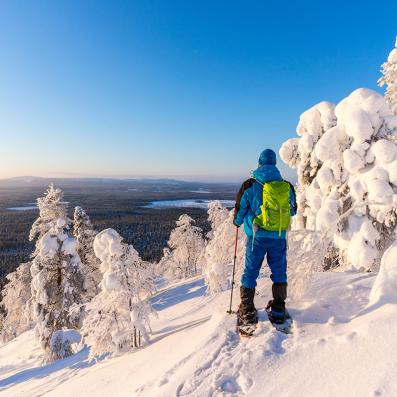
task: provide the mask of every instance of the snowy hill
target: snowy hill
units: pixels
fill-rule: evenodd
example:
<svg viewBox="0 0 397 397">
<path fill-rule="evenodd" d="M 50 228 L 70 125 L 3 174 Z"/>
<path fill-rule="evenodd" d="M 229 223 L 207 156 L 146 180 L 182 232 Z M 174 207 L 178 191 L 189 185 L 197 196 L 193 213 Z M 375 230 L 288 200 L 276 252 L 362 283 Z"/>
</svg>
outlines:
<svg viewBox="0 0 397 397">
<path fill-rule="evenodd" d="M 310 289 L 301 299 L 289 302 L 290 310 L 295 320 L 293 334 L 285 335 L 273 330 L 263 309 L 270 296 L 270 282 L 266 279 L 260 279 L 256 302 L 261 320 L 254 338 L 241 340 L 235 330 L 235 316 L 226 314 L 229 291 L 209 297 L 205 295 L 205 286 L 202 278 L 193 278 L 162 290 L 151 300 L 158 313 L 158 318 L 153 318 L 151 343 L 130 353 L 97 362 L 89 362 L 87 348 L 68 358 L 41 367 L 41 351 L 31 330 L 0 347 L 0 390 L 2 396 L 167 396 L 322 396 L 397 396 L 395 330 L 397 326 L 397 306 L 393 304 L 369 305 L 370 290 L 376 277 L 373 273 L 327 273 L 316 273 Z M 235 302 L 239 299 L 236 291 Z"/>
</svg>

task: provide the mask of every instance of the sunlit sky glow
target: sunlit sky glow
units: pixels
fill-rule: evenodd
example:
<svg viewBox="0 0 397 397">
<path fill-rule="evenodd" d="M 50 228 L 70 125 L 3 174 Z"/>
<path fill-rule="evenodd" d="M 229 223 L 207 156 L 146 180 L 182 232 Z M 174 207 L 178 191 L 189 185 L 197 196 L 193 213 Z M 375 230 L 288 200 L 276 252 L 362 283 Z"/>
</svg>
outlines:
<svg viewBox="0 0 397 397">
<path fill-rule="evenodd" d="M 322 100 L 338 101 L 358 86 L 376 89 L 380 66 L 393 46 L 397 31 L 395 21 L 397 3 L 389 1 L 366 2 L 197 1 L 32 1 L 6 0 L 1 3 L 0 20 L 0 178 L 24 175 L 51 176 L 148 176 L 193 179 L 229 180 L 244 176 L 255 166 L 259 152 L 268 146 L 277 151 L 283 141 L 294 135 L 299 116 L 305 109 Z"/>
</svg>

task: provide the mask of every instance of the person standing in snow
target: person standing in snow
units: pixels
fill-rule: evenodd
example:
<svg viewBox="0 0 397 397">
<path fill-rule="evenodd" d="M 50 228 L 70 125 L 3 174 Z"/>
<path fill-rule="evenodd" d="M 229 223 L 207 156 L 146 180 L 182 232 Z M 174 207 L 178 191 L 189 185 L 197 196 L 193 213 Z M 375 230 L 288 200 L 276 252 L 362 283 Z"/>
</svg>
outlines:
<svg viewBox="0 0 397 397">
<path fill-rule="evenodd" d="M 270 149 L 266 149 L 260 155 L 257 169 L 252 172 L 252 177 L 243 183 L 237 195 L 234 218 L 234 225 L 239 228 L 244 222 L 244 228 L 247 238 L 245 265 L 240 287 L 241 301 L 238 311 L 238 325 L 252 325 L 257 323 L 257 312 L 254 305 L 254 299 L 256 283 L 265 254 L 271 271 L 271 279 L 273 283 L 272 290 L 273 299 L 269 301 L 267 309 L 269 316 L 275 322 L 282 323 L 286 320 L 285 300 L 287 296 L 287 263 L 286 256 L 287 252 L 286 231 L 290 222 L 290 217 L 295 215 L 297 208 L 294 188 L 291 183 L 284 181 L 276 165 L 276 153 Z"/>
</svg>

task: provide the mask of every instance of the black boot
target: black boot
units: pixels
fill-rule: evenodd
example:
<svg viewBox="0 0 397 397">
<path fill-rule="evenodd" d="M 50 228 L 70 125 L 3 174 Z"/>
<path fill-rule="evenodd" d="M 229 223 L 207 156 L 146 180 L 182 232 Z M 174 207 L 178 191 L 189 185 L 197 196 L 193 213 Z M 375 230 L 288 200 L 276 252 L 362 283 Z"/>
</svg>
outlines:
<svg viewBox="0 0 397 397">
<path fill-rule="evenodd" d="M 269 301 L 268 305 L 266 309 L 271 320 L 277 323 L 282 323 L 288 318 L 288 314 L 285 307 L 285 301 L 287 297 L 287 283 L 274 283 L 272 287 L 273 300 Z"/>
<path fill-rule="evenodd" d="M 257 315 L 257 311 L 254 305 L 255 288 L 246 288 L 242 286 L 240 288 L 241 302 L 239 306 L 238 313 L 238 321 L 239 325 L 257 324 L 258 320 Z"/>
</svg>

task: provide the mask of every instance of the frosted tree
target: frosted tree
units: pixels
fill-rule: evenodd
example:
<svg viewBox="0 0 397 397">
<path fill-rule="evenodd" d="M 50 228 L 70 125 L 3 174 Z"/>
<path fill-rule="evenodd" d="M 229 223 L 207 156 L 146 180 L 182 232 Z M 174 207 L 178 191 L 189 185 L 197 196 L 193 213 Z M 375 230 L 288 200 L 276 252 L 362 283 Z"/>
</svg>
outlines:
<svg viewBox="0 0 397 397">
<path fill-rule="evenodd" d="M 31 324 L 29 317 L 29 313 L 27 309 L 27 303 L 31 297 L 31 290 L 30 286 L 31 282 L 30 263 L 23 263 L 13 272 L 7 275 L 8 284 L 6 284 L 1 292 L 2 297 L 1 304 L 4 313 L 4 317 L 0 329 L 0 339 L 4 342 L 8 341 L 16 337 L 23 332 L 30 328 Z"/>
<path fill-rule="evenodd" d="M 378 80 L 379 86 L 386 86 L 386 90 L 385 97 L 394 115 L 397 115 L 397 37 L 396 39 L 395 48 L 391 51 L 386 62 L 381 66 L 382 77 Z"/>
<path fill-rule="evenodd" d="M 29 237 L 31 241 L 37 238 L 36 243 L 36 254 L 40 249 L 40 241 L 43 236 L 50 231 L 63 229 L 64 228 L 68 230 L 71 222 L 67 215 L 68 203 L 63 201 L 63 193 L 61 189 L 57 189 L 51 184 L 43 197 L 37 199 L 37 203 L 39 210 L 39 216 L 35 221 L 32 226 Z"/>
<path fill-rule="evenodd" d="M 4 325 L 6 313 L 4 310 L 4 308 L 1 304 L 1 300 L 0 302 L 0 343 L 4 343 L 13 338 L 11 338 L 7 337 L 8 333 L 4 331 Z"/>
<path fill-rule="evenodd" d="M 322 233 L 331 242 L 326 257 L 329 266 L 336 266 L 366 270 L 377 270 L 383 253 L 395 237 L 397 197 L 397 147 L 395 143 L 397 135 L 397 117 L 391 114 L 390 109 L 383 97 L 374 91 L 363 89 L 357 89 L 335 107 L 330 104 L 326 105 L 326 116 L 323 110 L 324 103 L 315 106 L 301 116 L 297 131 L 301 138 L 294 138 L 284 143 L 280 150 L 280 154 L 283 160 L 298 171 L 298 214 L 293 226 L 296 230 L 302 228 Z"/>
<path fill-rule="evenodd" d="M 280 147 L 280 155 L 284 162 L 293 168 L 297 169 L 298 179 L 297 198 L 298 212 L 293 219 L 295 228 L 312 228 L 310 224 L 306 225 L 311 219 L 306 213 L 309 207 L 306 198 L 306 191 L 316 177 L 322 163 L 313 149 L 324 132 L 336 125 L 335 105 L 328 102 L 322 102 L 305 111 L 301 116 L 297 128 L 297 133 L 301 138 L 291 138 Z"/>
<path fill-rule="evenodd" d="M 63 193 L 60 189 L 56 189 L 51 185 L 43 197 L 38 199 L 39 217 L 34 223 L 30 235 L 31 239 L 37 238 L 35 251 L 33 257 L 31 268 L 32 281 L 31 286 L 32 297 L 29 303 L 32 310 L 32 316 L 36 323 L 36 334 L 45 353 L 45 360 L 50 361 L 72 354 L 71 347 L 60 346 L 52 343 L 53 334 L 63 330 L 80 328 L 82 318 L 82 297 L 84 293 L 83 282 L 84 278 L 81 272 L 81 262 L 77 252 L 77 243 L 75 239 L 69 236 L 69 227 L 71 222 L 67 215 L 67 204 L 63 200 Z M 60 350 L 54 350 L 54 346 L 59 346 Z"/>
<path fill-rule="evenodd" d="M 176 228 L 172 230 L 168 243 L 169 250 L 167 257 L 161 262 L 165 270 L 165 275 L 169 280 L 176 279 L 186 278 L 197 274 L 201 267 L 201 262 L 205 246 L 205 242 L 202 233 L 202 229 L 194 225 L 194 220 L 186 214 L 180 216 L 176 224 Z"/>
<path fill-rule="evenodd" d="M 208 233 L 206 238 L 211 239 L 215 230 L 227 219 L 229 215 L 229 211 L 222 204 L 219 200 L 212 200 L 208 205 L 208 221 L 211 225 L 211 229 Z"/>
<path fill-rule="evenodd" d="M 87 304 L 87 314 L 82 329 L 86 342 L 91 348 L 90 357 L 105 353 L 119 353 L 140 345 L 140 337 L 145 342 L 149 342 L 149 335 L 150 327 L 149 316 L 153 311 L 148 300 L 155 290 L 152 272 L 148 264 L 141 260 L 136 250 L 130 245 L 123 243 L 120 235 L 114 229 L 106 229 L 96 236 L 94 242 L 95 255 L 100 259 L 103 278 L 100 284 L 100 293 L 93 298 L 91 302 Z"/>
<path fill-rule="evenodd" d="M 156 265 L 155 266 L 155 273 L 156 277 L 166 277 L 167 270 L 172 260 L 172 255 L 171 250 L 167 247 L 166 246 L 163 250 L 163 255 Z"/>
<path fill-rule="evenodd" d="M 208 242 L 206 246 L 204 255 L 205 261 L 204 275 L 208 293 L 213 294 L 225 290 L 230 286 L 230 278 L 232 271 L 236 233 L 236 228 L 233 223 L 234 214 L 234 210 L 228 212 L 228 216 L 220 224 L 214 223 L 215 229 L 212 229 L 212 237 Z M 245 235 L 240 228 L 239 233 L 236 266 L 236 275 L 235 280 L 238 281 L 241 277 L 244 262 L 246 239 Z M 224 213 L 223 209 L 218 206 L 218 211 Z"/>
<path fill-rule="evenodd" d="M 88 301 L 92 299 L 99 291 L 99 284 L 102 278 L 102 275 L 99 269 L 100 262 L 95 255 L 93 245 L 95 237 L 97 233 L 95 230 L 89 217 L 80 206 L 75 207 L 73 225 L 73 234 L 77 242 L 77 250 L 82 263 L 82 271 L 84 276 L 85 300 Z"/>
<path fill-rule="evenodd" d="M 287 257 L 288 267 L 288 275 L 289 295 L 294 299 L 302 297 L 307 291 L 309 287 L 314 273 L 323 270 L 323 264 L 329 245 L 328 239 L 321 233 L 309 230 L 292 230 L 287 233 L 288 243 Z"/>
</svg>

